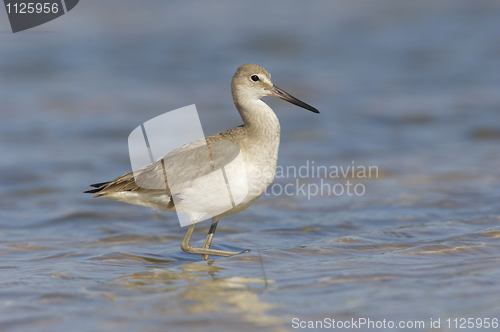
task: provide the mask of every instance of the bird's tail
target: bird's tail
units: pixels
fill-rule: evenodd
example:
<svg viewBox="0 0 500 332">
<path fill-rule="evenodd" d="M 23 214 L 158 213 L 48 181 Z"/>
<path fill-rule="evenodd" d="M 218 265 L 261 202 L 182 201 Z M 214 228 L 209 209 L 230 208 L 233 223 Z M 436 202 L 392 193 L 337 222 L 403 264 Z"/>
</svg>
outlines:
<svg viewBox="0 0 500 332">
<path fill-rule="evenodd" d="M 83 192 L 86 193 L 90 193 L 95 194 L 102 190 L 109 182 L 105 182 L 93 184 L 90 185 L 90 186 L 98 189 L 93 189 L 86 191 Z"/>
</svg>

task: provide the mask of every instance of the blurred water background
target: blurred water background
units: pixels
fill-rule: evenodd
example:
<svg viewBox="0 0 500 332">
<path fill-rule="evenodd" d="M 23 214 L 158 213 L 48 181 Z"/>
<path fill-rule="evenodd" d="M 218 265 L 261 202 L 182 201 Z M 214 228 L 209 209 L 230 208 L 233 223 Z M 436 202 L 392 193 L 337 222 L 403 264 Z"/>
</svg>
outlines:
<svg viewBox="0 0 500 332">
<path fill-rule="evenodd" d="M 448 330 L 446 318 L 500 318 L 500 153 L 500 2 L 487 0 L 357 1 L 274 2 L 85 0 L 63 17 L 34 29 L 12 35 L 5 12 L 0 10 L 0 331 L 293 331 L 293 321 L 370 318 L 375 321 L 426 321 L 422 331 L 430 331 L 430 319 L 441 319 L 441 330 Z M 318 116 L 277 99 L 265 99 L 280 118 L 282 130 L 279 164 L 283 167 L 310 165 L 341 166 L 378 166 L 378 175 L 371 178 L 277 178 L 275 184 L 345 184 L 347 180 L 365 187 L 365 195 L 266 195 L 244 212 L 222 219 L 215 237 L 214 248 L 232 250 L 252 249 L 250 253 L 207 261 L 181 251 L 180 244 L 187 228 L 180 228 L 176 215 L 83 195 L 89 184 L 109 180 L 131 170 L 126 137 L 136 126 L 160 114 L 195 103 L 207 136 L 242 124 L 231 100 L 230 81 L 237 67 L 248 62 L 260 64 L 273 74 L 273 83 L 322 111 Z M 203 244 L 209 221 L 198 225 L 193 244 Z"/>
</svg>

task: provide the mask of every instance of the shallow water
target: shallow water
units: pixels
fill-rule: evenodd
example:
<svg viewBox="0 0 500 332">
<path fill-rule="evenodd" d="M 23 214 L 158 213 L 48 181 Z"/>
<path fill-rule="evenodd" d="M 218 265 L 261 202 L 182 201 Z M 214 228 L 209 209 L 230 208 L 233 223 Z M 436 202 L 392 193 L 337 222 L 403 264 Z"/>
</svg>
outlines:
<svg viewBox="0 0 500 332">
<path fill-rule="evenodd" d="M 0 23 L 0 116 L 0 187 L 0 331 L 174 331 L 294 330 L 294 317 L 301 321 L 366 319 L 405 322 L 425 321 L 422 331 L 431 330 L 430 321 L 440 319 L 442 330 L 448 330 L 447 318 L 500 318 L 498 295 L 500 288 L 500 111 L 500 5 L 492 1 L 406 1 L 319 2 L 312 6 L 258 2 L 235 5 L 230 2 L 176 2 L 82 1 L 71 13 L 31 31 L 11 35 L 4 19 Z M 167 111 L 195 103 L 207 136 L 242 123 L 232 105 L 229 82 L 237 66 L 249 62 L 261 64 L 273 74 L 273 83 L 322 111 L 318 116 L 278 100 L 266 99 L 279 116 L 283 132 L 278 164 L 285 170 L 307 165 L 344 167 L 375 166 L 379 175 L 364 179 L 357 176 L 276 177 L 274 193 L 291 183 L 289 194 L 273 195 L 271 190 L 246 211 L 222 219 L 214 240 L 214 249 L 252 250 L 246 254 L 203 261 L 179 250 L 186 228 L 181 228 L 175 215 L 83 195 L 88 184 L 109 180 L 130 170 L 127 135 L 141 123 Z M 342 195 L 312 194 L 324 184 L 346 189 Z M 194 244 L 202 245 L 209 222 L 205 221 L 197 227 Z M 364 195 L 347 194 L 347 181 L 363 189 Z"/>
</svg>

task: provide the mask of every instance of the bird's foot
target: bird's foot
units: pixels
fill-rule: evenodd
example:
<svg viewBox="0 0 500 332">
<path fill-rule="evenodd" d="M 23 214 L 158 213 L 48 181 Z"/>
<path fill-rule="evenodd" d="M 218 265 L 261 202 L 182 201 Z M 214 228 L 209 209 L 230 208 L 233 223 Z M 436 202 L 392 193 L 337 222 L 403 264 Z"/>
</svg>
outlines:
<svg viewBox="0 0 500 332">
<path fill-rule="evenodd" d="M 247 249 L 240 252 L 225 251 L 225 252 L 232 253 L 234 254 L 232 254 L 224 257 L 229 257 L 234 255 L 246 253 L 250 252 L 250 249 Z M 209 254 L 202 254 L 202 260 L 207 260 L 211 257 L 210 256 Z M 210 249 L 208 250 L 212 250 L 214 249 Z M 216 255 L 218 254 L 214 254 L 212 255 Z M 218 249 L 217 251 L 219 251 Z"/>
<path fill-rule="evenodd" d="M 201 254 L 204 261 L 208 259 L 210 255 L 214 255 L 219 256 L 228 257 L 245 252 L 249 252 L 246 250 L 242 252 L 228 251 L 220 250 L 205 248 L 199 248 L 195 247 L 189 243 L 185 243 L 183 242 L 181 246 L 182 250 L 188 253 L 197 254 Z"/>
</svg>

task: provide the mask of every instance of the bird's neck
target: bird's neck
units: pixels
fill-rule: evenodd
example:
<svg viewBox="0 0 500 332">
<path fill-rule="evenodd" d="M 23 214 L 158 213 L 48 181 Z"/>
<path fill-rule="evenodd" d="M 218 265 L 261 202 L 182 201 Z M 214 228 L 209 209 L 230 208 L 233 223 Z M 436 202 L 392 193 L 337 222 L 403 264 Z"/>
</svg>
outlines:
<svg viewBox="0 0 500 332">
<path fill-rule="evenodd" d="M 244 128 L 250 132 L 255 138 L 267 138 L 276 137 L 279 141 L 280 130 L 280 126 L 278 118 L 272 109 L 260 99 L 255 99 L 246 101 L 235 100 L 235 105 L 239 112 L 244 122 Z"/>
</svg>

